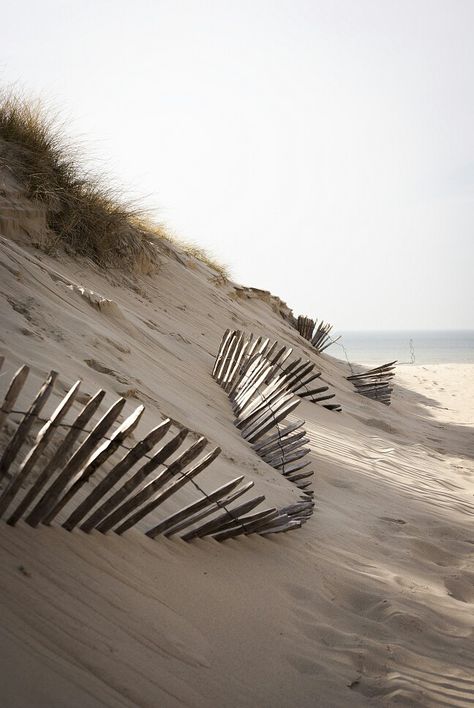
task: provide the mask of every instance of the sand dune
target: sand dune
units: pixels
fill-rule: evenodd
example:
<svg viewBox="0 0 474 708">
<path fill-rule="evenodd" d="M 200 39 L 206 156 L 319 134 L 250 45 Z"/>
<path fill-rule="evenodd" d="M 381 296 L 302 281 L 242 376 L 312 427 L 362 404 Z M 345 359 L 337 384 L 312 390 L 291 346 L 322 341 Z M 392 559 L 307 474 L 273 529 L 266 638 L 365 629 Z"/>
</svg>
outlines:
<svg viewBox="0 0 474 708">
<path fill-rule="evenodd" d="M 213 359 L 226 326 L 271 336 L 315 361 L 344 408 L 340 414 L 303 401 L 296 412 L 306 420 L 315 475 L 316 513 L 301 530 L 266 538 L 254 535 L 220 543 L 207 539 L 188 544 L 179 540 L 150 540 L 137 528 L 120 537 L 52 528 L 0 527 L 2 706 L 15 707 L 170 706 L 329 707 L 378 705 L 463 706 L 474 705 L 474 505 L 473 366 L 456 365 L 400 367 L 390 408 L 358 395 L 346 378 L 348 366 L 328 355 L 318 355 L 278 313 L 279 306 L 268 296 L 219 281 L 208 267 L 191 258 L 177 259 L 169 249 L 161 254 L 162 268 L 156 276 L 130 279 L 63 256 L 58 260 L 33 250 L 15 236 L 21 224 L 20 203 L 15 203 L 16 222 L 0 241 L 2 317 L 1 352 L 6 358 L 1 380 L 22 363 L 31 363 L 33 375 L 24 396 L 29 396 L 52 367 L 61 372 L 53 405 L 78 376 L 89 393 L 102 386 L 110 396 L 127 395 L 129 405 L 147 404 L 144 427 L 152 427 L 166 413 L 221 446 L 224 452 L 205 477 L 209 488 L 244 473 L 271 504 L 287 504 L 299 498 L 297 489 L 259 459 L 235 428 L 227 396 L 210 377 Z M 42 215 L 26 215 L 40 232 Z"/>
</svg>

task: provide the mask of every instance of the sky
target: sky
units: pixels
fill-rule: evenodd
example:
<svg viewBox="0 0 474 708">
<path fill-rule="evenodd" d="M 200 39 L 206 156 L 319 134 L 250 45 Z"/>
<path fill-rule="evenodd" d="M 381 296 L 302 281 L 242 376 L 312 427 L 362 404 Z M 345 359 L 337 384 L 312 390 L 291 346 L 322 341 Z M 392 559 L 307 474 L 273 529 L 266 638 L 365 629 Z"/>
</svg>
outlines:
<svg viewBox="0 0 474 708">
<path fill-rule="evenodd" d="M 79 139 L 90 162 L 113 177 L 132 198 L 140 198 L 179 238 L 199 244 L 228 266 L 235 281 L 277 293 L 298 313 L 332 322 L 338 330 L 474 328 L 474 41 L 474 0 L 151 0 L 74 0 L 24 0 L 4 4 L 0 32 L 0 81 L 46 101 L 63 114 L 69 134 Z"/>
</svg>

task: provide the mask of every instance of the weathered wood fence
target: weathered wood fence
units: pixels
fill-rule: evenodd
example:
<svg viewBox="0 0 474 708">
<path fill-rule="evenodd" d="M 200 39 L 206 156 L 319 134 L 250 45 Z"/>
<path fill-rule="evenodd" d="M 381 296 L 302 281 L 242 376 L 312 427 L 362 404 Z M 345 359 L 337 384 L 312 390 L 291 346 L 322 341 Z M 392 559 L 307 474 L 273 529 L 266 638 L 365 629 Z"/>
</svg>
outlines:
<svg viewBox="0 0 474 708">
<path fill-rule="evenodd" d="M 391 381 L 395 374 L 395 366 L 396 360 L 381 366 L 356 374 L 347 377 L 347 380 L 352 382 L 357 392 L 362 395 L 381 402 L 389 406 L 391 402 L 391 394 L 393 389 L 390 385 Z"/>
<path fill-rule="evenodd" d="M 220 454 L 219 446 L 206 451 L 208 440 L 166 418 L 138 441 L 127 446 L 128 439 L 137 427 L 145 409 L 141 404 L 119 424 L 118 419 L 126 403 L 125 397 L 117 399 L 97 421 L 92 422 L 106 394 L 103 389 L 90 396 L 81 396 L 84 406 L 68 420 L 67 415 L 78 401 L 81 380 L 75 382 L 49 416 L 42 417 L 45 405 L 52 393 L 58 374 L 52 370 L 26 410 L 18 410 L 16 405 L 29 373 L 28 366 L 23 366 L 13 375 L 0 408 L 0 433 L 3 439 L 9 438 L 0 455 L 0 518 L 13 527 L 20 519 L 33 527 L 56 522 L 69 531 L 78 528 L 86 533 L 92 531 L 122 533 L 135 526 L 151 513 L 159 512 L 162 504 L 189 483 L 200 497 L 166 517 L 145 532 L 150 537 L 178 535 L 188 541 L 198 537 L 211 536 L 219 541 L 243 534 L 257 533 L 263 535 L 299 528 L 310 505 L 302 501 L 282 509 L 270 508 L 257 509 L 265 500 L 263 494 L 231 506 L 254 486 L 241 475 L 206 494 L 195 480 Z M 196 439 L 192 444 L 183 445 L 188 434 Z M 0 370 L 4 360 L 0 356 Z"/>
<path fill-rule="evenodd" d="M 247 334 L 239 330 L 227 330 L 224 334 L 215 360 L 212 375 L 231 397 L 235 396 L 237 387 L 249 387 L 243 400 L 247 401 L 258 391 L 260 386 L 273 386 L 272 391 L 284 391 L 321 405 L 331 411 L 341 411 L 341 405 L 337 403 L 327 403 L 327 401 L 335 398 L 335 394 L 329 392 L 329 385 L 318 386 L 315 382 L 321 377 L 321 372 L 315 370 L 315 364 L 300 357 L 289 361 L 293 351 L 291 347 L 282 346 L 276 341 L 271 342 L 269 338 L 262 337 L 254 338 L 253 334 Z M 236 406 L 240 398 L 236 396 Z"/>
<path fill-rule="evenodd" d="M 299 333 L 312 344 L 313 347 L 320 353 L 339 340 L 340 336 L 335 339 L 331 338 L 330 333 L 332 329 L 332 325 L 325 323 L 321 320 L 318 325 L 318 321 L 304 316 L 298 316 L 296 324 Z"/>
<path fill-rule="evenodd" d="M 310 464 L 305 458 L 311 450 L 305 445 L 309 442 L 302 420 L 289 421 L 288 416 L 295 411 L 302 397 L 317 402 L 333 398 L 334 394 L 322 395 L 328 390 L 328 386 L 314 387 L 314 381 L 320 377 L 320 372 L 314 373 L 314 363 L 298 359 L 288 362 L 292 349 L 262 337 L 255 338 L 241 331 L 228 329 L 224 334 L 215 360 L 212 375 L 228 394 L 235 414 L 235 423 L 242 435 L 265 462 L 277 470 L 302 491 L 306 518 L 310 516 L 313 510 L 312 501 L 306 502 L 314 495 L 309 478 L 315 473 L 306 469 Z M 333 410 L 340 410 L 339 404 L 322 404 Z"/>
</svg>

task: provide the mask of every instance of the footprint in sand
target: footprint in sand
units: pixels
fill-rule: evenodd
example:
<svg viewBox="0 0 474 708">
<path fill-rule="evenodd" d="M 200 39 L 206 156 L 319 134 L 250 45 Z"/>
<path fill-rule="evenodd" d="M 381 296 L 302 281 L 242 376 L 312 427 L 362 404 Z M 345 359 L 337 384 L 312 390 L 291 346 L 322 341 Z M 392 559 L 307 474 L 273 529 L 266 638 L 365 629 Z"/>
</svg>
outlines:
<svg viewBox="0 0 474 708">
<path fill-rule="evenodd" d="M 466 603 L 470 603 L 474 602 L 474 574 L 465 572 L 450 576 L 444 579 L 444 583 L 449 595 L 456 600 Z"/>
<path fill-rule="evenodd" d="M 406 521 L 400 518 L 384 517 L 378 517 L 380 520 L 388 523 L 400 525 L 403 525 L 407 523 Z"/>
<path fill-rule="evenodd" d="M 127 346 L 111 338 L 107 337 L 105 337 L 105 341 L 107 342 L 121 353 L 127 354 L 131 353 L 131 349 Z"/>
<path fill-rule="evenodd" d="M 370 418 L 365 420 L 361 418 L 365 424 L 371 427 L 377 428 L 385 432 L 392 434 L 399 434 L 398 430 L 389 424 L 383 421 L 376 419 Z"/>
<path fill-rule="evenodd" d="M 316 674 L 321 675 L 323 667 L 315 662 L 314 659 L 304 656 L 287 656 L 286 658 L 289 664 L 295 668 L 300 674 Z"/>
<path fill-rule="evenodd" d="M 327 482 L 332 486 L 338 488 L 349 489 L 353 489 L 353 486 L 349 483 L 344 480 L 340 479 L 328 479 Z"/>
<path fill-rule="evenodd" d="M 109 375 L 116 379 L 120 383 L 124 384 L 128 384 L 131 382 L 127 379 L 114 370 L 107 367 L 94 359 L 87 359 L 83 361 L 90 367 L 97 372 Z"/>
<path fill-rule="evenodd" d="M 420 540 L 412 540 L 411 544 L 413 551 L 413 555 L 426 562 L 427 561 L 435 564 L 439 566 L 454 566 L 458 564 L 458 559 L 451 553 L 443 549 L 428 542 Z"/>
<path fill-rule="evenodd" d="M 427 624 L 421 617 L 416 614 L 407 612 L 394 610 L 388 616 L 385 623 L 393 630 L 397 632 L 401 632 L 404 634 L 421 634 L 426 632 L 428 628 Z"/>
<path fill-rule="evenodd" d="M 312 589 L 303 586 L 290 584 L 286 587 L 289 593 L 295 600 L 308 601 L 314 600 L 315 593 Z"/>
</svg>

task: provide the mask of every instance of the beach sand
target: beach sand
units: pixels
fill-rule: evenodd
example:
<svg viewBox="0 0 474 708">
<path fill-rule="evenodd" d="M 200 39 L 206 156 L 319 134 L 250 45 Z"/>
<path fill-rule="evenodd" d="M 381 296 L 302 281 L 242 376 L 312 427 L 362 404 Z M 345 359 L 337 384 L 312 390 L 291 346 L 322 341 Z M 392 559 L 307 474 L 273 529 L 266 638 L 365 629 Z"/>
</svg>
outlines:
<svg viewBox="0 0 474 708">
<path fill-rule="evenodd" d="M 338 414 L 303 400 L 296 413 L 306 421 L 315 473 L 316 513 L 300 530 L 265 538 L 255 535 L 219 543 L 210 538 L 187 544 L 181 540 L 150 540 L 137 528 L 120 537 L 45 527 L 35 530 L 21 523 L 14 529 L 0 523 L 0 638 L 2 707 L 86 708 L 102 706 L 179 707 L 339 708 L 343 706 L 468 706 L 474 703 L 474 514 L 473 365 L 399 366 L 390 408 L 358 395 L 346 379 L 347 365 L 329 356 L 316 354 L 278 313 L 278 306 L 271 296 L 221 283 L 207 266 L 169 251 L 162 254 L 162 269 L 156 276 L 129 279 L 68 258 L 54 259 L 31 249 L 10 235 L 1 239 L 2 305 L 1 353 L 6 356 L 1 386 L 21 363 L 30 363 L 33 375 L 24 396 L 29 397 L 52 367 L 59 371 L 58 395 L 79 376 L 89 394 L 101 386 L 113 397 L 128 391 L 128 410 L 142 400 L 147 406 L 145 425 L 150 428 L 167 413 L 222 446 L 222 455 L 205 474 L 210 488 L 243 473 L 272 504 L 287 504 L 299 498 L 296 489 L 259 459 L 235 429 L 228 399 L 210 376 L 214 356 L 226 326 L 266 334 L 315 360 L 344 410 Z"/>
</svg>

